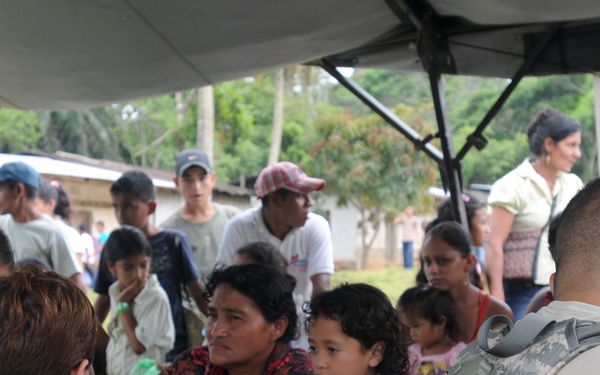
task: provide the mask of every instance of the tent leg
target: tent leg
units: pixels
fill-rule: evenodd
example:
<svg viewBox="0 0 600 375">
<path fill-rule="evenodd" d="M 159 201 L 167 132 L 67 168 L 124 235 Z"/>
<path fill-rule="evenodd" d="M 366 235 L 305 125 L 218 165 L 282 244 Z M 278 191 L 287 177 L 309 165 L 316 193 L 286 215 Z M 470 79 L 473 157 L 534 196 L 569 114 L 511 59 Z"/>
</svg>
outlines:
<svg viewBox="0 0 600 375">
<path fill-rule="evenodd" d="M 445 100 L 445 95 L 443 89 L 442 77 L 434 63 L 429 69 L 429 78 L 439 132 L 442 147 L 444 171 L 447 183 L 447 188 L 451 196 L 454 218 L 461 223 L 468 227 L 466 213 L 462 196 L 462 171 L 460 167 L 460 162 L 456 162 L 454 156 L 454 150 L 451 130 L 447 115 L 447 110 Z"/>
</svg>

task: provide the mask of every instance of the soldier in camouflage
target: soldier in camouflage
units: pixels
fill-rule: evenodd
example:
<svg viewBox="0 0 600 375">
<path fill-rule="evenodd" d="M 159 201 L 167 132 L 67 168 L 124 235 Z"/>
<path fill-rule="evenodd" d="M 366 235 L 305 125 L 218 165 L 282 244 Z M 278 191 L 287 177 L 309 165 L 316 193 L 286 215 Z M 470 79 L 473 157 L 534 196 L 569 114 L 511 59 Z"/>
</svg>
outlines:
<svg viewBox="0 0 600 375">
<path fill-rule="evenodd" d="M 478 338 L 479 344 L 473 343 L 463 351 L 447 374 L 555 374 L 562 375 L 598 373 L 598 359 L 600 355 L 600 192 L 600 178 L 590 183 L 572 199 L 563 212 L 556 234 L 556 273 L 551 276 L 550 282 L 555 300 L 534 314 L 529 314 L 511 330 L 511 324 L 504 328 L 491 331 L 486 341 L 484 331 L 483 338 Z M 507 345 L 493 354 L 489 354 L 501 346 L 502 341 L 513 342 L 509 337 L 523 339 L 534 330 L 531 327 L 541 322 L 539 331 L 515 354 L 517 344 L 507 349 Z M 486 351 L 488 344 L 492 349 Z"/>
</svg>

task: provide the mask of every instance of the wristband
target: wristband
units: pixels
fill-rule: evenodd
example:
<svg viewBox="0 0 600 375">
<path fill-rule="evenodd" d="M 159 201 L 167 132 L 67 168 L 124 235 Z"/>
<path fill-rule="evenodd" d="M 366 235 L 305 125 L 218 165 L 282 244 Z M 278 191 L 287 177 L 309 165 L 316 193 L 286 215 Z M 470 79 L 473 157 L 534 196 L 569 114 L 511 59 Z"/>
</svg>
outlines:
<svg viewBox="0 0 600 375">
<path fill-rule="evenodd" d="M 130 304 L 127 302 L 118 302 L 117 307 L 116 317 L 117 317 L 127 310 L 130 310 Z"/>
</svg>

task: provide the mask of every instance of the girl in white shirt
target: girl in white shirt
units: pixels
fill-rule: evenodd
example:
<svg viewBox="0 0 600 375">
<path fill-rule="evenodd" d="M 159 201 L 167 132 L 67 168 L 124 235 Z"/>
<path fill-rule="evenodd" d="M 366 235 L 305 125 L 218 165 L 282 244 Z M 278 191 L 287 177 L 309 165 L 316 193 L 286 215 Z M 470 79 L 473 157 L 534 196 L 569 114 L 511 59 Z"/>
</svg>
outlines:
<svg viewBox="0 0 600 375">
<path fill-rule="evenodd" d="M 104 247 L 107 266 L 117 280 L 109 289 L 112 319 L 109 325 L 110 339 L 107 350 L 107 371 L 109 375 L 129 374 L 139 360 L 150 359 L 160 362 L 165 362 L 165 356 L 174 346 L 175 332 L 168 298 L 154 274 L 150 275 L 150 262 L 151 246 L 142 231 L 134 227 L 125 225 L 112 232 Z"/>
</svg>

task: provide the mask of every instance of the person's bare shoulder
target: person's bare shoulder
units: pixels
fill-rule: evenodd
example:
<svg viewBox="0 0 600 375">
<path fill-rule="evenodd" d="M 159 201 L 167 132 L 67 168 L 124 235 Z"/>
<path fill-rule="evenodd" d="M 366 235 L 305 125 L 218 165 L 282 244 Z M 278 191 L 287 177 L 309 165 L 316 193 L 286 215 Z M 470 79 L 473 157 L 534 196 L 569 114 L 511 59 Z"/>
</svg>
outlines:
<svg viewBox="0 0 600 375">
<path fill-rule="evenodd" d="M 485 319 L 495 315 L 505 315 L 511 319 L 515 319 L 513 313 L 510 307 L 503 301 L 495 297 L 490 295 L 488 304 L 485 315 Z"/>
</svg>

